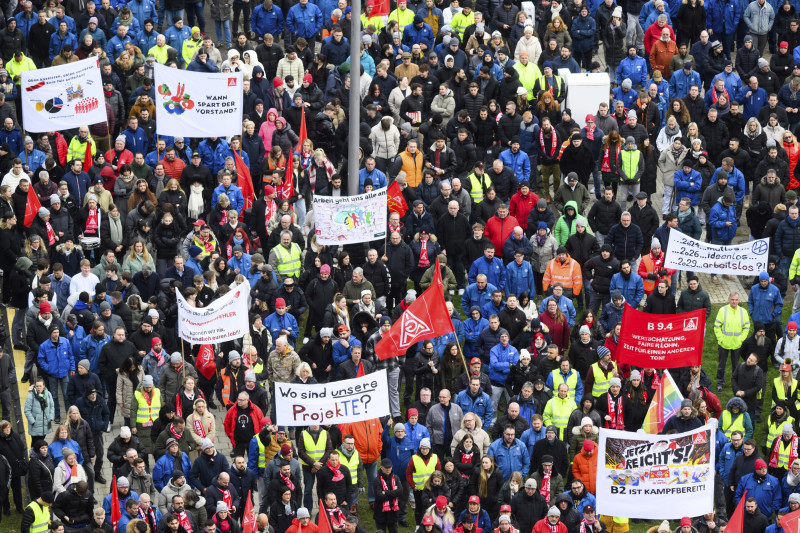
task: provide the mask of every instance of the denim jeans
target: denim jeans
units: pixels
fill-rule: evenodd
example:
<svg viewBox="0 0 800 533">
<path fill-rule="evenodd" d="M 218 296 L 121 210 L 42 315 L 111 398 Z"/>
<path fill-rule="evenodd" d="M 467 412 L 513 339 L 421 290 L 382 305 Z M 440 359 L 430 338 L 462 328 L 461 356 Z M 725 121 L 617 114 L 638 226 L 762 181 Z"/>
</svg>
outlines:
<svg viewBox="0 0 800 533">
<path fill-rule="evenodd" d="M 295 212 L 297 216 L 297 225 L 302 228 L 306 215 L 306 208 L 305 199 L 301 199 L 294 203 Z"/>
<path fill-rule="evenodd" d="M 316 475 L 309 470 L 303 469 L 303 475 L 304 497 L 303 502 L 304 506 L 308 509 L 313 509 L 313 491 Z"/>
<path fill-rule="evenodd" d="M 374 461 L 371 463 L 364 463 L 364 469 L 367 479 L 367 489 L 368 501 L 372 504 L 375 500 L 375 496 L 374 492 L 373 483 L 377 475 L 377 471 L 378 461 Z M 357 502 L 357 498 L 352 501 Z"/>
<path fill-rule="evenodd" d="M 200 29 L 202 33 L 205 33 L 205 20 L 203 11 L 204 7 L 203 0 L 191 3 L 187 2 L 185 6 L 186 16 L 186 21 L 190 27 L 196 26 Z"/>
<path fill-rule="evenodd" d="M 183 8 L 178 10 L 165 10 L 164 17 L 164 24 L 165 28 L 173 25 L 173 21 L 174 17 L 179 16 L 182 20 L 184 17 L 184 12 Z"/>
<path fill-rule="evenodd" d="M 47 376 L 48 388 L 54 400 L 54 418 L 57 422 L 61 420 L 58 395 L 59 387 L 61 390 L 64 404 L 65 414 L 66 419 L 66 412 L 69 407 L 69 403 L 67 399 L 67 391 L 69 380 L 69 376 L 65 376 L 61 378 L 53 376 Z"/>
<path fill-rule="evenodd" d="M 231 24 L 230 20 L 220 21 L 214 20 L 215 28 L 218 41 L 223 42 L 227 47 L 231 47 Z"/>
</svg>

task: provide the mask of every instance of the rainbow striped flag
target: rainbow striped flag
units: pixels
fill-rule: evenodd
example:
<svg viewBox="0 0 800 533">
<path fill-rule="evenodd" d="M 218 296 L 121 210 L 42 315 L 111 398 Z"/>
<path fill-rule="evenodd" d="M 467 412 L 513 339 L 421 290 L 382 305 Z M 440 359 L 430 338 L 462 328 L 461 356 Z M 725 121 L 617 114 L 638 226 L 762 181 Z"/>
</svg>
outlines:
<svg viewBox="0 0 800 533">
<path fill-rule="evenodd" d="M 647 434 L 659 434 L 667 421 L 679 412 L 683 397 L 668 370 L 664 370 L 663 374 L 656 387 L 655 396 L 650 404 L 643 423 L 642 427 Z"/>
</svg>

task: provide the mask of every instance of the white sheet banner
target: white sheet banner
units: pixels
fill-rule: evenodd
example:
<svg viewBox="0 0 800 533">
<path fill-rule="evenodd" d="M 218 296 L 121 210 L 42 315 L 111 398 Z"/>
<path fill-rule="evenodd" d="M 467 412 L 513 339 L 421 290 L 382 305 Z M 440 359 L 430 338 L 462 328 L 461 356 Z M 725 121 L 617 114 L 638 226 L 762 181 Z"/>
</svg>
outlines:
<svg viewBox="0 0 800 533">
<path fill-rule="evenodd" d="M 630 518 L 663 519 L 679 519 L 684 516 L 699 516 L 713 511 L 714 491 L 715 424 L 708 424 L 692 432 L 667 435 L 653 435 L 605 429 L 600 429 L 599 440 L 596 504 L 598 514 Z"/>
<path fill-rule="evenodd" d="M 204 308 L 198 308 L 190 306 L 180 293 L 176 290 L 178 309 L 179 334 L 182 339 L 193 344 L 213 344 L 240 338 L 248 332 L 248 300 L 251 286 L 247 280 L 240 285 L 238 285 L 225 295 Z"/>
<path fill-rule="evenodd" d="M 76 128 L 81 125 L 90 125 L 107 121 L 101 74 L 96 58 L 88 58 L 78 62 L 36 70 L 21 72 L 20 88 L 22 107 L 23 126 L 26 131 L 35 133 Z"/>
<path fill-rule="evenodd" d="M 300 426 L 337 424 L 361 421 L 390 415 L 388 396 L 387 373 L 385 369 L 357 378 L 323 384 L 306 385 L 302 384 L 275 383 L 275 389 L 277 424 L 281 426 Z"/>
<path fill-rule="evenodd" d="M 313 203 L 317 242 L 324 245 L 336 245 L 366 242 L 384 238 L 386 234 L 387 214 L 387 188 L 357 196 L 341 197 L 314 196 Z"/>
<path fill-rule="evenodd" d="M 705 243 L 674 230 L 670 233 L 664 267 L 669 268 L 721 275 L 747 275 L 752 276 L 768 269 L 769 238 L 760 239 L 737 245 L 724 246 Z"/>
<path fill-rule="evenodd" d="M 155 63 L 154 77 L 156 89 L 157 125 L 157 133 L 170 136 L 195 137 L 220 137 L 241 134 L 243 106 L 242 72 L 230 73 L 201 73 L 171 68 Z"/>
</svg>

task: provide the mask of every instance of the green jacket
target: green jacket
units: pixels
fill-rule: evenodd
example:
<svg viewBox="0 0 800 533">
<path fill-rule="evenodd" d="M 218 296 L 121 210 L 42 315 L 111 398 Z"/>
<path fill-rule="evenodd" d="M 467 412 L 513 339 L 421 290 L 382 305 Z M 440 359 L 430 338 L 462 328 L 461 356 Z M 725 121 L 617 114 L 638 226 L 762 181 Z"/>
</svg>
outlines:
<svg viewBox="0 0 800 533">
<path fill-rule="evenodd" d="M 562 215 L 556 222 L 553 233 L 556 240 L 560 246 L 565 246 L 567 241 L 570 236 L 576 233 L 576 222 L 580 216 L 577 207 L 577 203 L 573 200 L 566 202 L 564 210 L 568 207 L 572 207 L 576 211 L 576 215 L 572 221 L 569 224 L 566 219 L 566 215 Z M 583 224 L 586 224 L 585 219 Z"/>
</svg>

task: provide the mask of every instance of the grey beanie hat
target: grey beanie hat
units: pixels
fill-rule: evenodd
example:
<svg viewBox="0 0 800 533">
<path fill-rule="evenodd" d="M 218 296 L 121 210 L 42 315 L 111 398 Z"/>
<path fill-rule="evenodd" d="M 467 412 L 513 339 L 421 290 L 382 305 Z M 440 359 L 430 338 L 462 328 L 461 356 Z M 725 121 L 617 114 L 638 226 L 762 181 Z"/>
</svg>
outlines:
<svg viewBox="0 0 800 533">
<path fill-rule="evenodd" d="M 609 386 L 621 386 L 621 382 L 620 378 L 616 377 L 612 378 L 611 378 L 609 382 Z"/>
<path fill-rule="evenodd" d="M 183 358 L 179 352 L 175 352 L 171 354 L 170 358 L 170 362 L 173 364 L 177 364 L 181 362 Z"/>
<path fill-rule="evenodd" d="M 237 351 L 235 350 L 231 350 L 228 354 L 228 358 L 229 362 L 236 360 L 241 358 L 241 354 Z"/>
<path fill-rule="evenodd" d="M 57 194 L 52 194 L 49 199 L 50 203 L 51 206 L 55 204 L 59 204 L 61 203 L 61 199 L 59 195 Z"/>
<path fill-rule="evenodd" d="M 396 423 L 394 427 L 394 432 L 401 431 L 399 430 L 405 431 L 405 427 L 404 424 L 400 423 Z"/>
<path fill-rule="evenodd" d="M 78 366 L 80 366 L 87 370 L 90 370 L 91 363 L 90 362 L 88 359 L 83 359 L 78 362 Z"/>
<path fill-rule="evenodd" d="M 557 506 L 551 506 L 547 514 L 549 516 L 553 516 L 560 517 L 561 513 Z"/>
<path fill-rule="evenodd" d="M 41 219 L 50 215 L 50 211 L 46 208 L 44 207 L 40 207 L 40 209 L 38 211 L 38 215 Z"/>
</svg>

